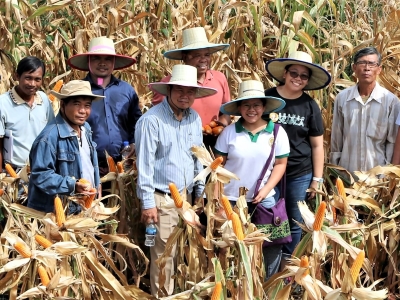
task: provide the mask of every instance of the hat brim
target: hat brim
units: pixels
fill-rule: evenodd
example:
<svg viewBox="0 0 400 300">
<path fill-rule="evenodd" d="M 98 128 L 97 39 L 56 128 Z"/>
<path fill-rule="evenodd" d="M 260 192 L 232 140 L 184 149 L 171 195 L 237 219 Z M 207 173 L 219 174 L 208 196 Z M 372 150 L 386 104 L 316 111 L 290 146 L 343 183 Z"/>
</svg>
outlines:
<svg viewBox="0 0 400 300">
<path fill-rule="evenodd" d="M 115 54 L 115 55 L 111 54 L 101 53 L 84 53 L 82 54 L 78 54 L 68 59 L 67 64 L 72 68 L 77 69 L 83 71 L 89 71 L 88 61 L 87 57 L 91 55 L 104 56 L 113 56 L 115 57 L 115 61 L 114 70 L 118 70 L 123 69 L 129 67 L 135 63 L 137 61 L 134 58 L 127 56 Z"/>
<path fill-rule="evenodd" d="M 306 62 L 294 59 L 284 58 L 275 59 L 271 60 L 266 63 L 266 69 L 269 74 L 280 83 L 284 83 L 284 80 L 283 76 L 284 72 L 286 66 L 294 64 L 304 66 L 308 68 L 312 71 L 312 74 L 308 81 L 308 83 L 303 90 L 316 90 L 321 89 L 327 86 L 331 82 L 331 77 L 329 73 L 323 68 L 316 64 Z"/>
<path fill-rule="evenodd" d="M 163 54 L 166 58 L 174 60 L 182 60 L 182 52 L 185 51 L 195 50 L 204 49 L 208 49 L 210 50 L 210 54 L 213 53 L 223 50 L 224 50 L 230 46 L 229 44 L 216 44 L 210 43 L 206 44 L 204 42 L 200 43 L 195 43 L 178 49 L 172 50 L 167 51 Z"/>
<path fill-rule="evenodd" d="M 189 84 L 185 81 L 175 81 L 173 82 L 159 82 L 151 83 L 150 82 L 149 87 L 152 91 L 157 92 L 163 95 L 168 96 L 169 94 L 169 90 L 168 86 L 173 85 L 178 85 L 188 87 L 194 87 L 198 89 L 195 99 L 209 96 L 213 95 L 217 93 L 217 90 L 213 88 L 208 88 L 195 85 L 191 84 Z"/>
<path fill-rule="evenodd" d="M 249 97 L 244 97 L 236 99 L 225 104 L 221 106 L 220 111 L 222 113 L 228 115 L 241 116 L 237 103 L 244 100 L 253 99 L 265 99 L 267 100 L 263 114 L 264 115 L 274 112 L 276 112 L 284 108 L 286 104 L 285 101 L 279 98 L 270 96 L 247 96 Z"/>
<path fill-rule="evenodd" d="M 73 97 L 81 96 L 84 97 L 89 97 L 93 98 L 92 101 L 100 100 L 101 99 L 105 98 L 105 96 L 96 95 L 91 93 L 87 93 L 77 92 L 76 94 L 66 95 L 54 91 L 50 91 L 50 93 L 59 99 L 62 100 L 66 98 Z"/>
</svg>

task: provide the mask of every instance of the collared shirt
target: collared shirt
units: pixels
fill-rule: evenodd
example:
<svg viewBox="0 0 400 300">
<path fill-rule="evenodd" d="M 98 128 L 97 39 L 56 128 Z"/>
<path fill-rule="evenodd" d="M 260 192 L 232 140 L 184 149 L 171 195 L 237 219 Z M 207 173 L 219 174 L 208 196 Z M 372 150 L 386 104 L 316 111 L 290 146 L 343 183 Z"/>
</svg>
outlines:
<svg viewBox="0 0 400 300">
<path fill-rule="evenodd" d="M 202 83 L 198 81 L 197 83 L 201 86 L 206 87 L 217 89 L 217 93 L 213 95 L 201 98 L 195 100 L 191 108 L 195 110 L 199 114 L 202 121 L 202 126 L 209 124 L 213 120 L 218 119 L 219 113 L 220 108 L 222 104 L 229 102 L 231 100 L 229 87 L 226 78 L 224 74 L 218 71 L 214 70 L 207 70 L 205 79 Z M 154 93 L 152 104 L 155 105 L 160 103 L 166 97 L 158 93 Z M 161 82 L 169 82 L 171 75 L 169 75 L 161 80 Z"/>
<path fill-rule="evenodd" d="M 225 165 L 225 168 L 238 176 L 240 180 L 232 180 L 224 186 L 224 192 L 229 200 L 236 201 L 239 196 L 239 187 L 245 187 L 249 190 L 246 195 L 246 200 L 249 202 L 253 200 L 254 193 L 256 185 L 262 170 L 268 159 L 271 152 L 271 145 L 275 142 L 275 152 L 261 183 L 260 189 L 266 184 L 274 167 L 275 159 L 283 158 L 289 156 L 290 149 L 289 140 L 285 130 L 280 126 L 275 141 L 273 136 L 274 124 L 271 120 L 265 127 L 265 128 L 254 134 L 245 129 L 240 118 L 237 122 L 226 127 L 219 136 L 215 148 L 215 152 L 219 154 L 227 157 Z M 266 197 L 272 197 L 275 193 L 273 188 Z"/>
<path fill-rule="evenodd" d="M 202 143 L 202 138 L 201 121 L 199 116 L 194 110 L 190 109 L 186 110 L 184 116 L 181 121 L 177 120 L 167 100 L 147 111 L 139 120 L 136 125 L 135 136 L 136 145 L 138 174 L 137 185 L 137 194 L 142 203 L 142 208 L 147 209 L 155 207 L 154 193 L 155 189 L 169 193 L 169 183 L 175 183 L 181 194 L 185 187 L 190 194 L 195 187 L 195 196 L 200 197 L 204 187 L 204 183 L 200 181 L 193 184 L 193 179 L 203 168 L 200 162 L 191 151 L 190 148 L 195 145 L 200 146 Z"/>
<path fill-rule="evenodd" d="M 19 96 L 14 87 L 13 89 L 1 95 L 0 96 L 0 136 L 4 137 L 6 129 L 12 131 L 13 139 L 13 157 L 11 162 L 7 161 L 7 163 L 10 163 L 15 166 L 22 167 L 27 163 L 31 147 L 35 139 L 46 125 L 49 122 L 54 119 L 54 114 L 51 103 L 45 93 L 40 91 L 36 93 L 32 106 L 30 106 Z"/>
<path fill-rule="evenodd" d="M 105 160 L 105 149 L 112 158 L 118 158 L 122 149 L 124 140 L 134 144 L 134 136 L 135 124 L 142 114 L 139 107 L 139 99 L 133 87 L 126 82 L 116 78 L 112 75 L 109 84 L 104 88 L 94 83 L 88 73 L 85 79 L 91 83 L 92 92 L 97 95 L 105 96 L 105 98 L 93 102 L 90 116 L 87 121 L 90 125 L 93 131 L 93 139 L 96 143 L 99 160 Z"/>
<path fill-rule="evenodd" d="M 400 107 L 399 100 L 396 96 L 386 89 L 382 87 L 377 83 L 368 100 L 364 103 L 358 91 L 358 85 L 345 89 L 338 94 L 335 101 L 331 137 L 331 150 L 330 159 L 331 163 L 341 166 L 352 172 L 355 171 L 366 171 L 379 165 L 385 165 L 391 163 L 396 136 L 398 127 L 395 123 Z"/>
</svg>

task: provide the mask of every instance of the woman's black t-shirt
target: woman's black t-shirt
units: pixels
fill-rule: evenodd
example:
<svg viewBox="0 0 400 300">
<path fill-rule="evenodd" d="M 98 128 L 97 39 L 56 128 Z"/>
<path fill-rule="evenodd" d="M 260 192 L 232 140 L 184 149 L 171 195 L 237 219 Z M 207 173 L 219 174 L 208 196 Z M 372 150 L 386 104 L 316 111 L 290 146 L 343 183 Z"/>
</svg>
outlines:
<svg viewBox="0 0 400 300">
<path fill-rule="evenodd" d="M 322 116 L 320 109 L 317 104 L 308 94 L 304 93 L 297 99 L 286 99 L 281 96 L 275 87 L 265 91 L 265 95 L 268 96 L 278 97 L 286 101 L 286 106 L 278 112 L 279 118 L 277 123 L 281 124 L 286 131 L 290 142 L 290 152 L 286 172 L 287 177 L 298 177 L 312 172 L 313 170 L 310 139 L 308 138 L 311 136 L 321 136 L 324 132 Z"/>
</svg>

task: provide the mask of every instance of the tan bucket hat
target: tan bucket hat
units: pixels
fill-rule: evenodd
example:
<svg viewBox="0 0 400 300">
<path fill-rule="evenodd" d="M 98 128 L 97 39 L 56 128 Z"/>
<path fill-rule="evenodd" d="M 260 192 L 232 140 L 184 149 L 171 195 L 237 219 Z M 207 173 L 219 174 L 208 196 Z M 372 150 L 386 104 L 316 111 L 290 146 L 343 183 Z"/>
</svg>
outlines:
<svg viewBox="0 0 400 300">
<path fill-rule="evenodd" d="M 134 64 L 136 61 L 134 58 L 127 56 L 116 54 L 114 44 L 112 39 L 103 36 L 94 38 L 90 41 L 87 53 L 79 54 L 75 55 L 68 59 L 67 64 L 71 67 L 80 70 L 85 71 L 89 71 L 88 60 L 88 56 L 95 55 L 100 55 L 115 56 L 115 61 L 114 70 L 126 68 Z"/>
<path fill-rule="evenodd" d="M 210 50 L 210 53 L 214 53 L 225 49 L 229 47 L 229 44 L 219 44 L 209 43 L 204 27 L 196 27 L 187 29 L 182 32 L 183 37 L 182 38 L 183 42 L 182 43 L 182 48 L 177 49 L 164 52 L 164 57 L 175 60 L 182 60 L 182 51 L 196 50 L 200 49 L 204 49 L 206 48 Z"/>
<path fill-rule="evenodd" d="M 283 75 L 286 66 L 294 64 L 298 65 L 302 65 L 310 69 L 312 73 L 304 90 L 316 90 L 321 89 L 325 87 L 329 84 L 331 80 L 331 76 L 325 69 L 318 65 L 312 62 L 312 57 L 308 53 L 301 51 L 296 51 L 291 53 L 288 58 L 280 58 L 271 60 L 266 63 L 266 69 L 269 74 L 280 83 L 284 83 Z"/>
<path fill-rule="evenodd" d="M 60 91 L 60 93 L 53 91 L 49 92 L 56 97 L 61 100 L 69 97 L 80 96 L 93 97 L 94 99 L 92 100 L 99 100 L 106 97 L 103 96 L 92 94 L 90 82 L 83 80 L 73 80 L 63 85 Z"/>
<path fill-rule="evenodd" d="M 163 95 L 168 96 L 169 94 L 169 90 L 168 86 L 173 85 L 177 85 L 189 87 L 194 87 L 198 88 L 197 95 L 196 93 L 196 98 L 200 98 L 212 95 L 218 92 L 216 89 L 203 87 L 197 84 L 197 70 L 195 67 L 187 65 L 175 65 L 173 67 L 171 77 L 169 82 L 160 82 L 150 83 L 149 86 L 151 90 L 159 93 Z"/>
<path fill-rule="evenodd" d="M 220 109 L 223 114 L 230 115 L 241 116 L 238 107 L 238 102 L 245 100 L 252 99 L 266 99 L 266 103 L 265 108 L 263 115 L 278 111 L 285 107 L 286 103 L 283 99 L 275 97 L 269 96 L 265 96 L 264 92 L 264 88 L 262 82 L 255 80 L 248 80 L 240 83 L 239 88 L 238 98 L 229 102 L 224 104 Z"/>
</svg>

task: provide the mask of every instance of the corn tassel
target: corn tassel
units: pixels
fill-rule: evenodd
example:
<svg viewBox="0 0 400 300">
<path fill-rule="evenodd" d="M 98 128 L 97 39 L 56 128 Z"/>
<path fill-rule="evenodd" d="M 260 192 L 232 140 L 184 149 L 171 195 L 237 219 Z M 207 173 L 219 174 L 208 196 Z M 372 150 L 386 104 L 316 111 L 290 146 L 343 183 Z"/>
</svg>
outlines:
<svg viewBox="0 0 400 300">
<path fill-rule="evenodd" d="M 214 171 L 220 166 L 223 161 L 223 157 L 219 156 L 221 157 L 217 157 L 210 165 L 210 168 Z"/>
<path fill-rule="evenodd" d="M 326 206 L 326 202 L 322 201 L 319 206 L 317 211 L 315 215 L 315 220 L 313 226 L 314 231 L 320 231 L 322 227 L 325 216 Z"/>
<path fill-rule="evenodd" d="M 40 278 L 43 285 L 47 287 L 48 283 L 49 285 L 50 280 L 46 270 L 42 265 L 39 265 L 38 268 L 38 273 Z"/>
<path fill-rule="evenodd" d="M 122 162 L 117 162 L 117 169 L 119 174 L 120 174 L 124 173 L 123 166 Z"/>
<path fill-rule="evenodd" d="M 307 276 L 309 273 L 309 263 L 308 256 L 304 255 L 301 258 L 300 263 L 300 267 L 302 268 L 306 268 L 306 269 L 302 275 L 303 278 Z"/>
<path fill-rule="evenodd" d="M 239 217 L 237 213 L 233 212 L 231 215 L 232 224 L 234 233 L 236 234 L 238 240 L 242 240 L 244 239 L 244 235 L 241 222 Z"/>
<path fill-rule="evenodd" d="M 35 237 L 36 242 L 44 248 L 46 249 L 52 246 L 53 244 L 53 243 L 44 237 L 40 235 L 36 234 Z"/>
<path fill-rule="evenodd" d="M 65 215 L 61 200 L 57 195 L 54 200 L 54 204 L 56 217 L 56 221 L 58 226 L 61 227 L 62 225 L 65 221 Z"/>
<path fill-rule="evenodd" d="M 338 193 L 338 195 L 342 197 L 342 198 L 346 198 L 346 193 L 344 189 L 344 185 L 342 180 L 339 178 L 337 178 L 336 182 L 336 186 Z"/>
<path fill-rule="evenodd" d="M 22 256 L 25 258 L 30 258 L 32 255 L 32 253 L 30 249 L 24 244 L 20 242 L 16 242 L 14 245 L 14 249 Z"/>
<path fill-rule="evenodd" d="M 88 195 L 84 198 L 85 204 L 85 208 L 87 208 L 87 209 L 91 208 L 91 207 L 96 195 L 96 191 L 97 192 L 95 188 L 91 188 L 89 191 L 89 192 L 94 194 Z"/>
<path fill-rule="evenodd" d="M 350 273 L 354 284 L 355 284 L 359 275 L 360 271 L 361 268 L 365 258 L 365 252 L 363 251 L 361 251 L 357 256 L 350 270 Z"/>
<path fill-rule="evenodd" d="M 211 297 L 211 300 L 219 300 L 222 292 L 222 283 L 220 282 L 216 282 L 215 285 L 214 290 Z"/>
<path fill-rule="evenodd" d="M 231 216 L 233 212 L 233 210 L 231 204 L 229 200 L 226 196 L 222 195 L 221 199 L 221 203 L 225 211 L 226 215 L 229 220 L 231 220 Z"/>
<path fill-rule="evenodd" d="M 6 171 L 8 172 L 10 176 L 14 178 L 18 178 L 18 176 L 15 171 L 11 165 L 6 163 L 5 166 Z"/>
<path fill-rule="evenodd" d="M 169 189 L 171 193 L 172 199 L 174 200 L 176 208 L 182 208 L 183 204 L 183 201 L 181 196 L 179 192 L 179 191 L 174 183 L 170 183 L 169 185 Z"/>
<path fill-rule="evenodd" d="M 108 165 L 109 169 L 109 172 L 112 172 L 117 173 L 117 170 L 116 165 L 113 158 L 111 156 L 107 156 Z"/>
<path fill-rule="evenodd" d="M 54 86 L 53 91 L 58 92 L 60 91 L 62 86 L 63 86 L 63 80 L 58 80 Z M 48 98 L 52 102 L 57 98 L 54 95 L 50 94 Z"/>
</svg>

